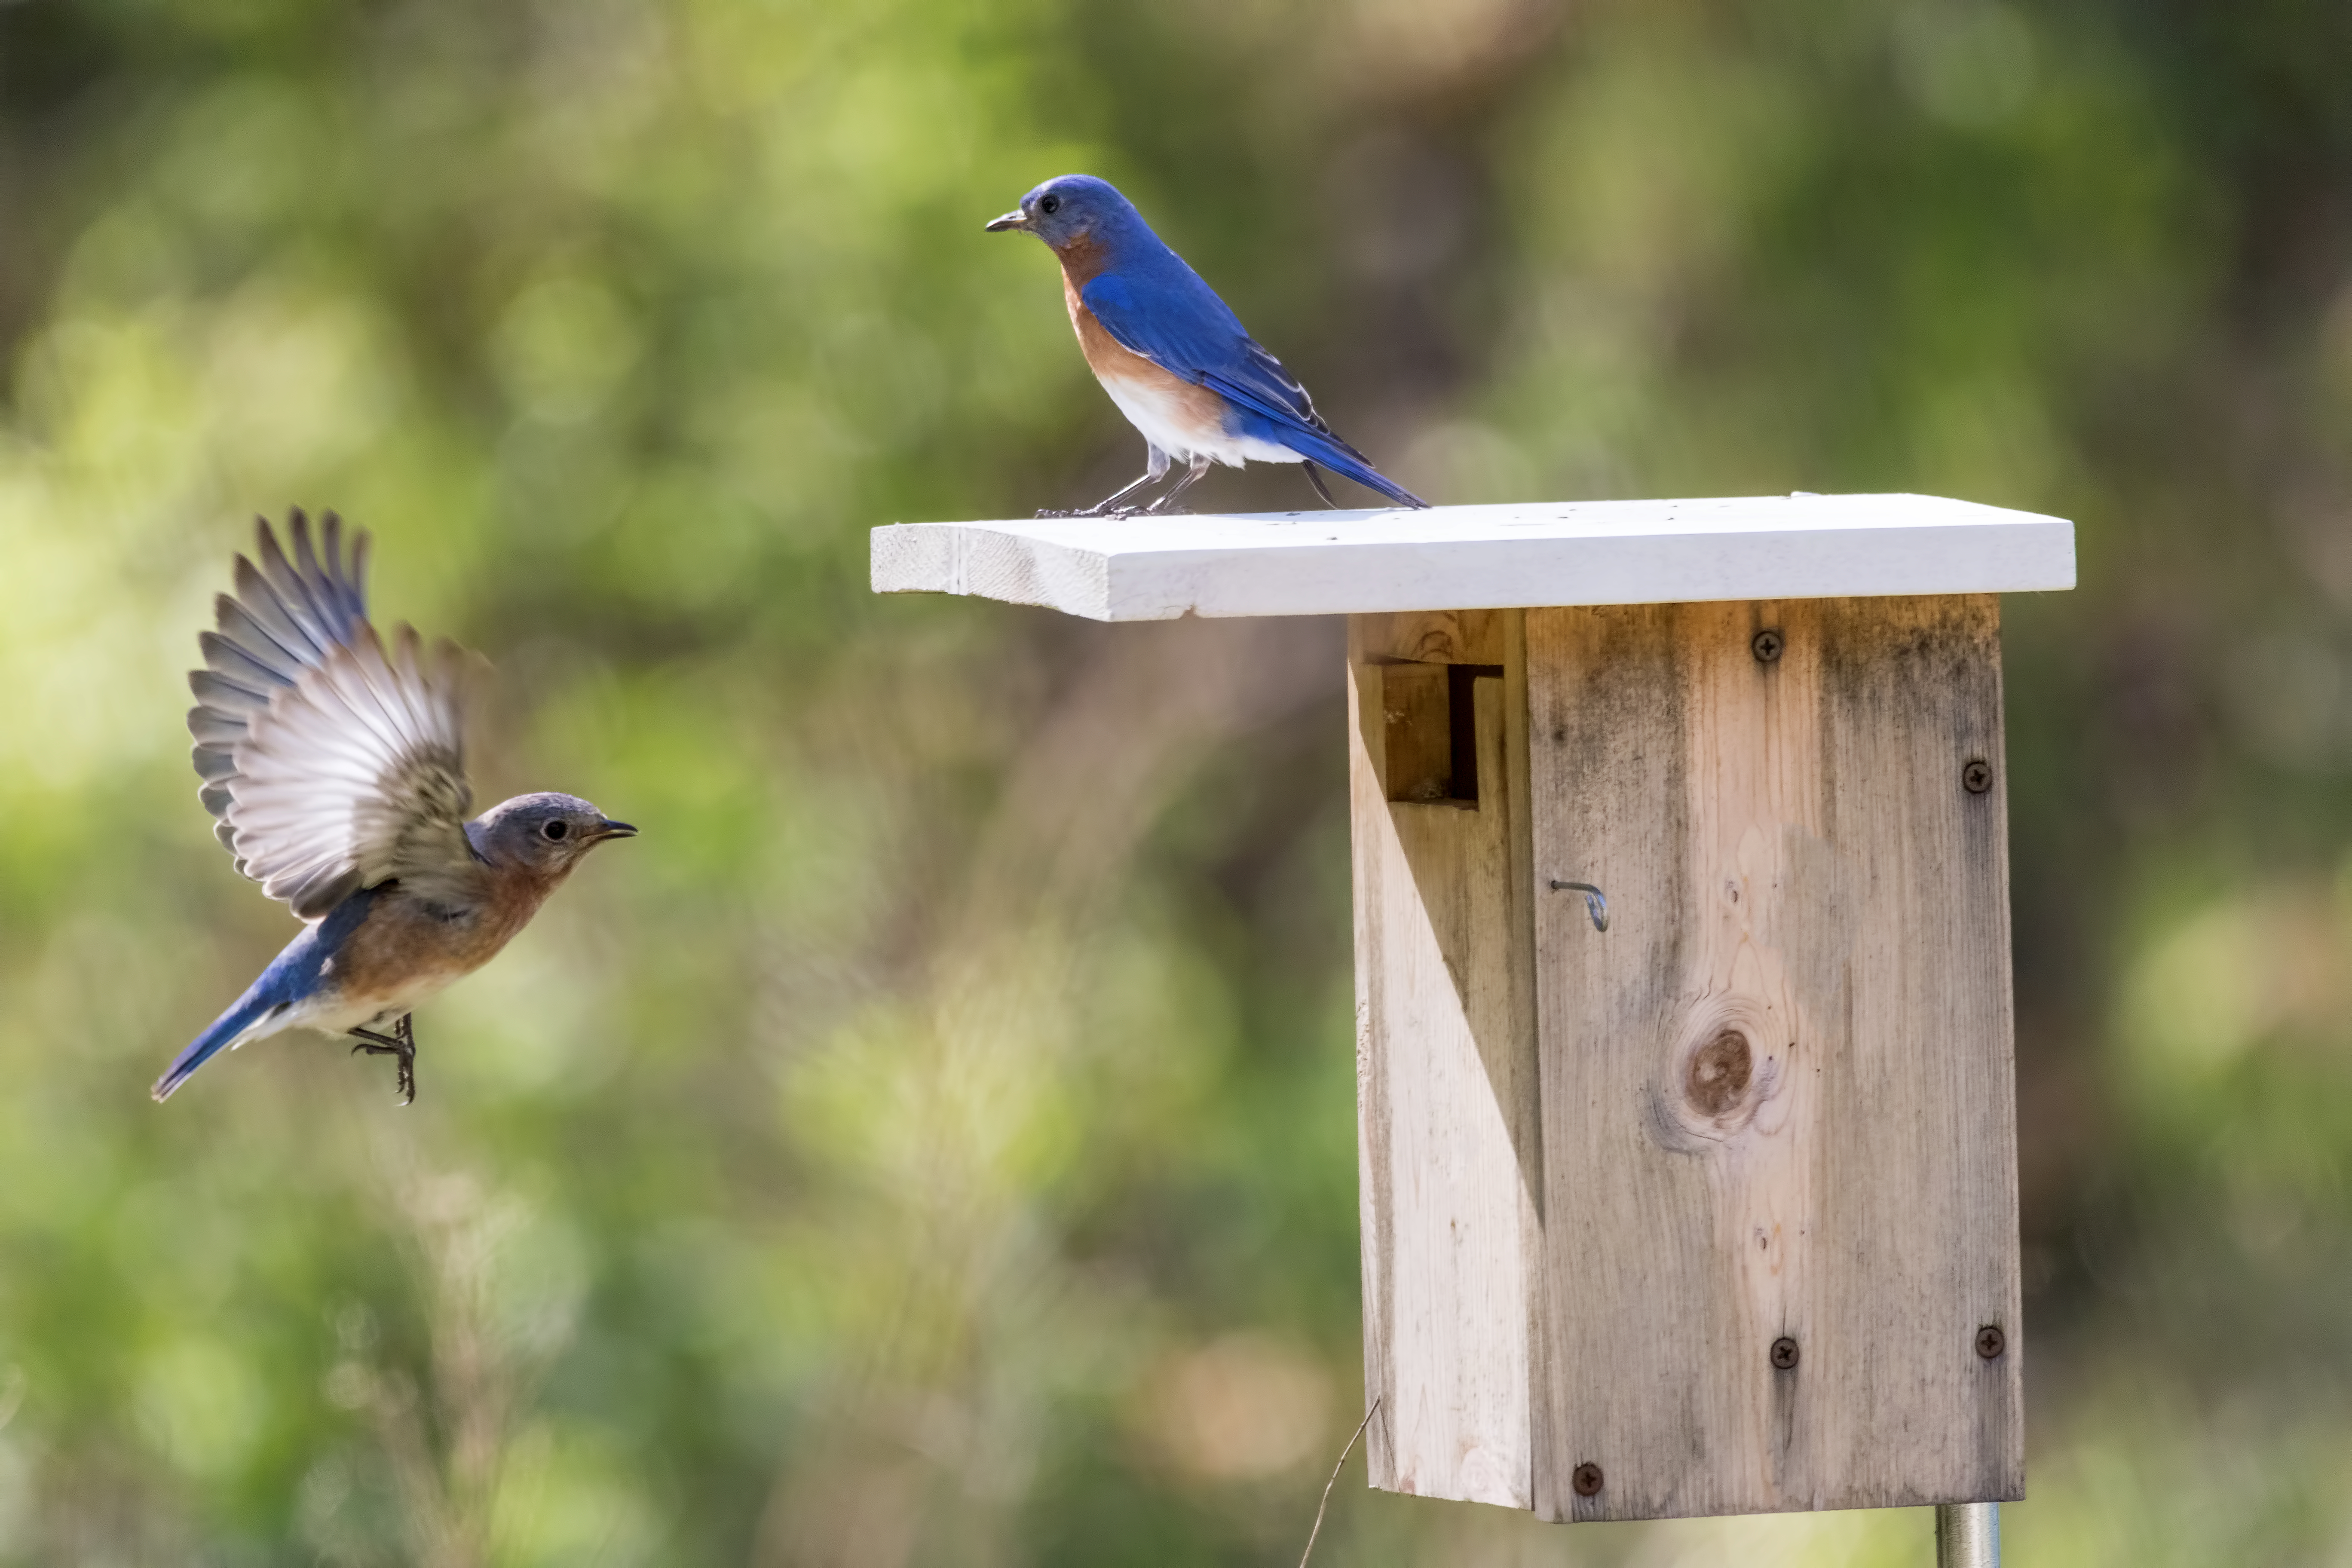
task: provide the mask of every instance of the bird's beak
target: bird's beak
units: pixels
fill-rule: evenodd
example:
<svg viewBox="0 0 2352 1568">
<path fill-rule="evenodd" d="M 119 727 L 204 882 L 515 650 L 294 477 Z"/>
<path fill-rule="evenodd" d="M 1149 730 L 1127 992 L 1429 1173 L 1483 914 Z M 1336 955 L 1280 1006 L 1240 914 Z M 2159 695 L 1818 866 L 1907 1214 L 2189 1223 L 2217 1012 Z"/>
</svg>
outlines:
<svg viewBox="0 0 2352 1568">
<path fill-rule="evenodd" d="M 610 819 L 601 819 L 593 832 L 593 842 L 601 842 L 607 839 L 635 837 L 639 831 L 632 825 Z"/>
<path fill-rule="evenodd" d="M 1017 208 L 987 222 L 984 226 L 986 232 L 1001 232 L 1010 230 L 1026 230 L 1030 227 L 1028 216 L 1021 210 Z"/>
</svg>

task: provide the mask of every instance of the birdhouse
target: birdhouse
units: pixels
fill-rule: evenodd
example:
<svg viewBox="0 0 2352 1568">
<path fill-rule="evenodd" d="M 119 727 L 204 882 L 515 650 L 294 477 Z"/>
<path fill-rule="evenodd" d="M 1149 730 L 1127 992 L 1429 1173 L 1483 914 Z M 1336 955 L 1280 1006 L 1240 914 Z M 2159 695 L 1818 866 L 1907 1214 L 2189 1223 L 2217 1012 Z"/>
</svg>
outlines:
<svg viewBox="0 0 2352 1568">
<path fill-rule="evenodd" d="M 2001 1500 L 2021 1496 L 2023 1419 L 1999 594 L 2073 586 L 2073 528 L 2062 520 L 1924 496 L 1780 498 L 902 525 L 873 531 L 874 589 L 976 595 L 1108 621 L 1239 616 L 1347 615 L 1362 1258 L 1370 1468 L 1376 1487 L 1583 1521 Z"/>
</svg>

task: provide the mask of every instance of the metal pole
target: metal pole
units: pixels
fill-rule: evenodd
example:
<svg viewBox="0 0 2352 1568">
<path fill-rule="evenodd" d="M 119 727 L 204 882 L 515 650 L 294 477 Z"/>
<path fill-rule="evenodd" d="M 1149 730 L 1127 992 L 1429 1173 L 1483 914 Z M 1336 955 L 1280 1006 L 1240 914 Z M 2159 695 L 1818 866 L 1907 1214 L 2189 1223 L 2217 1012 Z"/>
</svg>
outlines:
<svg viewBox="0 0 2352 1568">
<path fill-rule="evenodd" d="M 1937 1568 L 1999 1568 L 2000 1558 L 1998 1502 L 1941 1504 L 1935 1507 Z"/>
</svg>

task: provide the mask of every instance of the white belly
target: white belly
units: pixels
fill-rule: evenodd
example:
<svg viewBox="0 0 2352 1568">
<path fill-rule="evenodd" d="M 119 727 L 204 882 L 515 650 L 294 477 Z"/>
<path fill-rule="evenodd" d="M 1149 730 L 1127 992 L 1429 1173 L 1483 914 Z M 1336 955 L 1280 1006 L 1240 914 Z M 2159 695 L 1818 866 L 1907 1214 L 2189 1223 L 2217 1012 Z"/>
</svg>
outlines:
<svg viewBox="0 0 2352 1568">
<path fill-rule="evenodd" d="M 337 999 L 308 998 L 290 1006 L 265 1015 L 226 1045 L 232 1051 L 247 1043 L 304 1027 L 331 1036 L 342 1036 L 360 1026 L 384 1033 L 402 1016 L 446 989 L 456 975 L 425 977 L 395 998 Z"/>
<path fill-rule="evenodd" d="M 278 1024 L 278 1028 L 305 1027 L 330 1035 L 341 1035 L 358 1026 L 382 1030 L 438 994 L 458 976 L 453 973 L 424 975 L 395 997 L 339 998 L 332 1002 L 301 1004 Z"/>
<path fill-rule="evenodd" d="M 1152 445 L 1181 459 L 1202 455 L 1220 464 L 1239 468 L 1248 460 L 1297 463 L 1303 460 L 1299 453 L 1248 436 L 1234 434 L 1192 418 L 1186 398 L 1177 389 L 1143 381 L 1106 375 L 1098 378 L 1105 390 L 1123 414 Z M 1186 388 L 1194 401 L 1201 396 L 1196 389 Z"/>
</svg>

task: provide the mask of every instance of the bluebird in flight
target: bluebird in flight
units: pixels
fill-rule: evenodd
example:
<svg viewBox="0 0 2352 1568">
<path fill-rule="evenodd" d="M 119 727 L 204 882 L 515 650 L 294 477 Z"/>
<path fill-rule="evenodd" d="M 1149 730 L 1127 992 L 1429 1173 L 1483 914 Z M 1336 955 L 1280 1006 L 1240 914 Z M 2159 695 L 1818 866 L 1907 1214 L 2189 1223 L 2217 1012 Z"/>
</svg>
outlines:
<svg viewBox="0 0 2352 1568">
<path fill-rule="evenodd" d="M 427 651 L 406 625 L 387 644 L 366 618 L 363 582 L 370 536 L 357 531 L 346 558 L 340 518 L 324 513 L 318 551 L 302 511 L 290 516 L 291 559 L 265 520 L 258 525 L 258 566 L 240 554 L 235 563 L 235 594 L 216 598 L 217 630 L 199 637 L 207 667 L 189 678 L 198 704 L 188 715 L 202 800 L 241 871 L 308 923 L 247 991 L 176 1058 L 152 1090 L 161 1102 L 218 1051 L 299 1026 L 356 1038 L 354 1052 L 396 1056 L 403 1104 L 415 1098 L 413 1009 L 494 957 L 595 844 L 635 834 L 584 800 L 553 792 L 516 796 L 473 818 L 463 761 L 461 683 L 468 656 L 445 639 Z"/>
<path fill-rule="evenodd" d="M 1145 512 L 1162 513 L 1215 462 L 1239 468 L 1247 460 L 1299 463 L 1325 504 L 1334 504 L 1316 466 L 1328 468 L 1409 508 L 1429 504 L 1378 472 L 1362 454 L 1330 430 L 1297 379 L 1248 334 L 1234 312 L 1153 230 L 1118 189 L 1097 177 L 1072 174 L 1039 184 L 1018 206 L 984 226 L 991 232 L 1017 230 L 1036 235 L 1062 263 L 1067 309 L 1086 359 L 1108 395 L 1148 441 L 1148 468 L 1142 477 L 1076 516 L 1132 515 L 1120 502 L 1167 474 L 1172 457 L 1187 459 L 1189 470 Z"/>
</svg>

